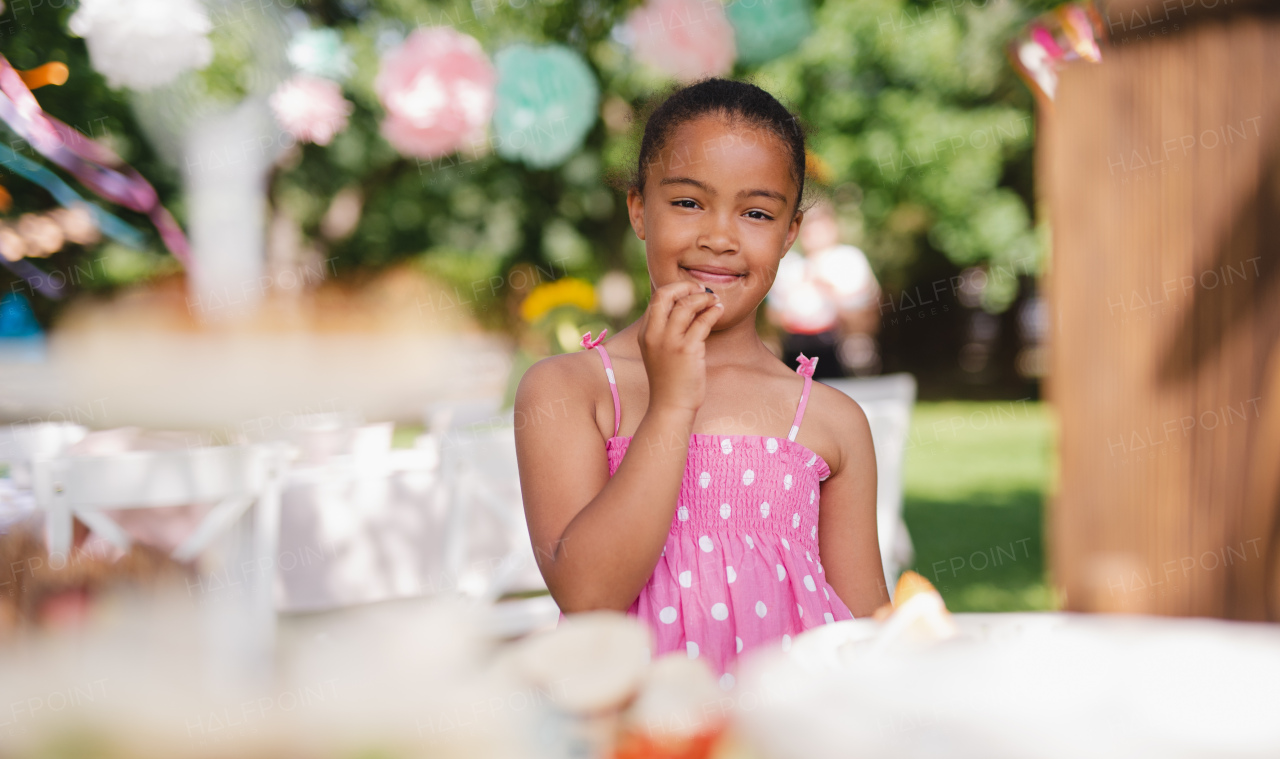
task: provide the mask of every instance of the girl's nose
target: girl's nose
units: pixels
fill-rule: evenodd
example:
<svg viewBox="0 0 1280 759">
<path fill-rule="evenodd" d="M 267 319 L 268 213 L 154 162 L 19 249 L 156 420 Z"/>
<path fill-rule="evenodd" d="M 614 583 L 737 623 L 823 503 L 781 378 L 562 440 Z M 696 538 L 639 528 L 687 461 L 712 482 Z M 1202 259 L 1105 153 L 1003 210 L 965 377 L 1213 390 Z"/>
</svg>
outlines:
<svg viewBox="0 0 1280 759">
<path fill-rule="evenodd" d="M 737 250 L 736 239 L 733 232 L 733 224 L 731 219 L 723 218 L 721 214 L 710 214 L 706 225 L 698 241 L 699 247 L 707 248 L 716 253 Z"/>
</svg>

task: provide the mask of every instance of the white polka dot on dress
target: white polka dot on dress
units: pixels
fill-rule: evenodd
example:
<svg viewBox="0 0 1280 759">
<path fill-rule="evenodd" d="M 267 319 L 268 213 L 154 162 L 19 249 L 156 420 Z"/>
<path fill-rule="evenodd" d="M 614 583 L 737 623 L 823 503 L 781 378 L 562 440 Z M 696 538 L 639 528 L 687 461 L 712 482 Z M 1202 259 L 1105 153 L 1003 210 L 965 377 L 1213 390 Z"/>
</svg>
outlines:
<svg viewBox="0 0 1280 759">
<path fill-rule="evenodd" d="M 792 475 L 787 473 L 784 477 L 784 489 L 789 490 L 791 489 L 793 481 Z"/>
<path fill-rule="evenodd" d="M 767 451 L 771 454 L 776 452 L 778 447 L 777 439 L 773 438 L 768 438 L 765 443 Z"/>
<path fill-rule="evenodd" d="M 749 486 L 753 483 L 755 478 L 755 474 L 753 470 L 748 469 L 744 471 L 742 477 L 742 481 L 744 486 Z"/>
<path fill-rule="evenodd" d="M 767 615 L 767 608 L 763 601 L 758 601 L 755 607 L 755 611 L 758 617 L 763 618 Z"/>
<path fill-rule="evenodd" d="M 686 570 L 679 573 L 679 583 L 683 588 L 691 588 L 691 571 Z"/>
<path fill-rule="evenodd" d="M 826 623 L 830 624 L 834 622 L 834 615 L 830 612 L 824 612 L 824 619 Z"/>
<path fill-rule="evenodd" d="M 801 604 L 797 603 L 798 612 L 798 616 L 802 618 L 804 615 L 804 610 Z"/>
<path fill-rule="evenodd" d="M 826 587 L 823 588 L 824 595 L 829 602 L 830 599 L 830 595 Z"/>
<path fill-rule="evenodd" d="M 727 691 L 733 688 L 735 683 L 735 679 L 733 675 L 729 673 L 725 673 L 719 680 L 719 684 L 722 689 Z"/>
<path fill-rule="evenodd" d="M 711 477 L 710 473 L 703 471 L 699 476 L 699 485 L 704 489 L 708 487 L 710 483 Z"/>
<path fill-rule="evenodd" d="M 743 640 L 739 637 L 735 637 L 736 645 L 736 653 L 741 653 L 743 646 Z"/>
<path fill-rule="evenodd" d="M 728 617 L 728 610 L 726 604 L 722 603 L 715 603 L 711 609 L 711 614 L 714 619 L 720 621 L 726 620 Z"/>
<path fill-rule="evenodd" d="M 800 519 L 800 515 L 797 513 L 793 513 L 792 524 L 793 529 L 799 528 Z"/>
<path fill-rule="evenodd" d="M 731 508 L 729 503 L 725 503 L 720 506 L 719 512 L 722 519 L 729 519 L 731 512 Z"/>
<path fill-rule="evenodd" d="M 686 643 L 689 659 L 697 659 L 699 655 L 699 647 L 697 643 L 692 641 Z"/>
<path fill-rule="evenodd" d="M 703 552 L 711 552 L 714 547 L 711 539 L 708 536 L 704 535 L 699 538 L 699 546 Z"/>
<path fill-rule="evenodd" d="M 786 538 L 781 538 L 781 542 L 783 545 L 785 549 L 790 550 L 790 546 L 788 540 L 787 542 Z"/>
<path fill-rule="evenodd" d="M 733 453 L 733 447 L 731 441 L 726 438 L 721 440 L 721 449 L 723 453 L 727 455 Z"/>
<path fill-rule="evenodd" d="M 811 575 L 806 575 L 803 579 L 804 586 L 811 592 L 816 592 L 816 585 Z"/>
<path fill-rule="evenodd" d="M 806 556 L 807 560 L 811 562 L 813 561 L 811 553 L 807 550 L 806 551 Z"/>
<path fill-rule="evenodd" d="M 777 564 L 776 568 L 778 579 L 779 581 L 783 581 L 786 576 L 786 570 L 782 564 Z"/>
<path fill-rule="evenodd" d="M 770 511 L 770 506 L 767 501 L 761 503 L 760 509 L 760 513 L 762 518 L 768 518 Z"/>
<path fill-rule="evenodd" d="M 792 640 L 790 635 L 784 634 L 782 640 L 782 648 L 784 651 L 788 651 L 792 644 Z"/>
<path fill-rule="evenodd" d="M 665 624 L 670 624 L 674 623 L 677 617 L 677 610 L 671 606 L 663 608 L 659 613 L 659 619 Z"/>
<path fill-rule="evenodd" d="M 736 572 L 733 566 L 726 567 L 727 575 L 727 581 L 731 584 L 735 582 L 737 578 Z"/>
<path fill-rule="evenodd" d="M 687 521 L 689 517 L 689 512 L 688 508 L 684 506 L 680 506 L 677 510 L 677 516 L 680 521 Z"/>
<path fill-rule="evenodd" d="M 810 504 L 813 504 L 816 498 L 816 495 L 815 491 L 811 490 L 810 499 Z"/>
<path fill-rule="evenodd" d="M 806 464 L 807 467 L 812 467 L 817 458 L 817 454 L 815 452 L 811 457 Z"/>
<path fill-rule="evenodd" d="M 811 529 L 811 539 L 812 539 L 816 540 L 817 526 L 818 525 L 813 525 Z"/>
<path fill-rule="evenodd" d="M 745 535 L 745 542 L 749 548 L 754 549 L 754 541 L 750 535 Z"/>
</svg>

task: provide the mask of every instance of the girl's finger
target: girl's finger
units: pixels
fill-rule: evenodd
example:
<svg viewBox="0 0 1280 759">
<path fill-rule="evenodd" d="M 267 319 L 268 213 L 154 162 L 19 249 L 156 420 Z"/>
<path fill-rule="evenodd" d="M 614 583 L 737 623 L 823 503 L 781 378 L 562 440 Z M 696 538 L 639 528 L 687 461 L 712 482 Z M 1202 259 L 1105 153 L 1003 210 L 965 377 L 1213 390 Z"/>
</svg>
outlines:
<svg viewBox="0 0 1280 759">
<path fill-rule="evenodd" d="M 716 302 L 699 314 L 693 320 L 686 334 L 686 338 L 705 341 L 718 318 L 724 311 L 724 305 L 720 302 Z"/>
<path fill-rule="evenodd" d="M 675 337 L 682 337 L 688 330 L 695 316 L 716 302 L 716 296 L 703 292 L 698 292 L 686 296 L 678 300 L 668 320 L 667 328 Z"/>
<path fill-rule="evenodd" d="M 653 295 L 646 313 L 652 312 L 651 317 L 655 328 L 660 335 L 666 328 L 670 313 L 677 299 L 692 291 L 694 286 L 686 281 L 667 285 L 657 289 Z"/>
</svg>

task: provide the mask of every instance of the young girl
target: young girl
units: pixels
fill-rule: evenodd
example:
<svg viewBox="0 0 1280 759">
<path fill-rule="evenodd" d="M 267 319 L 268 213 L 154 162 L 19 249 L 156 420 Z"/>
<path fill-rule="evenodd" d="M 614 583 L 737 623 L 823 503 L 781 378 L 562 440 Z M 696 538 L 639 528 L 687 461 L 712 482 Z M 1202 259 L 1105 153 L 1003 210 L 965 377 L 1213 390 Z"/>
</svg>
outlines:
<svg viewBox="0 0 1280 759">
<path fill-rule="evenodd" d="M 564 613 L 601 609 L 624 610 L 647 621 L 655 632 L 658 656 L 676 649 L 706 661 L 728 689 L 737 656 L 761 645 L 782 642 L 815 625 L 869 615 L 888 600 L 877 539 L 875 458 L 868 423 L 860 408 L 848 395 L 811 380 L 816 360 L 799 355 L 795 373 L 773 355 L 756 332 L 757 309 L 769 291 L 781 259 L 801 229 L 806 143 L 796 119 L 770 94 L 750 84 L 711 78 L 679 90 L 654 111 L 645 127 L 628 204 L 632 229 L 645 244 L 652 294 L 643 316 L 607 341 L 584 335 L 584 351 L 541 359 L 523 375 L 516 395 L 518 464 L 531 541 L 550 592 Z"/>
</svg>

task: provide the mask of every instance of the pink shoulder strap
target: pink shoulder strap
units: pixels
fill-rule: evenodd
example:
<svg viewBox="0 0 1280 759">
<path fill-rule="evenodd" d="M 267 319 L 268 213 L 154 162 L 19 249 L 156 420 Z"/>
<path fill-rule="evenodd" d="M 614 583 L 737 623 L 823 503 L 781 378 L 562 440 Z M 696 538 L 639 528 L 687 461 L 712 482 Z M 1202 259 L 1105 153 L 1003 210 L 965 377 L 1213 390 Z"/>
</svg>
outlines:
<svg viewBox="0 0 1280 759">
<path fill-rule="evenodd" d="M 614 437 L 617 437 L 620 427 L 620 402 L 615 375 L 608 353 L 601 343 L 608 331 L 606 327 L 593 341 L 590 331 L 583 335 L 581 343 L 584 348 L 593 348 L 599 352 L 603 362 L 613 399 L 615 414 L 615 422 Z"/>
<path fill-rule="evenodd" d="M 800 365 L 796 371 L 805 378 L 802 393 L 795 418 L 788 434 L 788 439 L 794 442 L 798 433 L 806 407 L 812 384 L 812 379 L 819 357 L 806 358 L 801 352 L 798 358 Z"/>
</svg>

